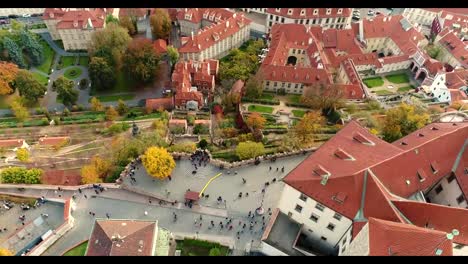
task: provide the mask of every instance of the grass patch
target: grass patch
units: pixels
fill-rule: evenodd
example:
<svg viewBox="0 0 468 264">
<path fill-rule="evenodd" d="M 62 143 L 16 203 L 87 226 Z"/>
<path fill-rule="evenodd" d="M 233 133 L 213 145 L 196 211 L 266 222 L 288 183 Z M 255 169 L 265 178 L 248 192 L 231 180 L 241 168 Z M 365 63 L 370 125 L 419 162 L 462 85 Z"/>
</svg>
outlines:
<svg viewBox="0 0 468 264">
<path fill-rule="evenodd" d="M 61 62 L 61 68 L 64 68 L 74 65 L 76 58 L 75 56 L 64 56 L 60 58 Z"/>
<path fill-rule="evenodd" d="M 273 100 L 275 96 L 273 95 L 275 94 L 269 93 L 265 93 L 265 91 L 259 99 L 269 100 Z"/>
<path fill-rule="evenodd" d="M 295 94 L 293 95 L 288 95 L 288 98 L 289 102 L 296 103 L 301 103 L 300 98 L 301 100 L 301 95 Z"/>
<path fill-rule="evenodd" d="M 120 95 L 110 95 L 96 96 L 96 98 L 100 100 L 102 102 L 112 102 L 117 101 L 120 99 L 125 100 L 123 101 L 130 100 L 131 100 L 136 97 L 135 96 L 134 94 L 124 94 Z M 89 102 L 91 99 L 90 97 L 90 99 Z"/>
<path fill-rule="evenodd" d="M 212 153 L 212 157 L 216 159 L 224 160 L 225 161 L 232 162 L 239 161 L 239 159 L 235 152 L 235 150 L 223 150 L 225 151 L 214 152 Z"/>
<path fill-rule="evenodd" d="M 408 86 L 398 88 L 398 90 L 396 91 L 401 92 L 407 92 L 415 89 L 416 88 L 412 85 Z"/>
<path fill-rule="evenodd" d="M 85 242 L 71 249 L 63 254 L 63 256 L 84 256 L 85 254 L 88 243 L 88 241 Z"/>
<path fill-rule="evenodd" d="M 369 87 L 369 88 L 382 86 L 384 83 L 383 79 L 380 77 L 371 77 L 373 78 L 369 78 L 363 79 L 363 82 L 367 85 L 365 86 Z"/>
<path fill-rule="evenodd" d="M 34 198 L 27 198 L 18 196 L 6 195 L 0 194 L 0 200 L 7 200 L 15 203 L 18 204 L 24 203 L 29 205 L 32 206 L 35 204 L 36 199 Z"/>
<path fill-rule="evenodd" d="M 401 74 L 388 75 L 384 77 L 388 80 L 388 81 L 396 84 L 407 83 L 409 82 L 409 78 L 408 77 L 405 73 L 401 73 Z"/>
<path fill-rule="evenodd" d="M 130 91 L 131 88 L 135 86 L 135 82 L 131 80 L 121 71 L 119 71 L 116 76 L 116 84 L 112 92 L 126 92 Z"/>
<path fill-rule="evenodd" d="M 124 121 L 139 120 L 155 118 L 159 118 L 161 117 L 161 113 L 157 112 L 149 114 L 143 114 L 142 112 L 136 111 L 132 111 L 138 116 L 134 117 L 129 117 L 129 113 L 123 120 Z"/>
<path fill-rule="evenodd" d="M 49 74 L 50 70 L 51 69 L 55 53 L 53 49 L 50 47 L 46 41 L 42 40 L 40 42 L 43 47 L 44 55 L 45 58 L 43 63 L 35 68 L 46 74 Z"/>
<path fill-rule="evenodd" d="M 80 58 L 79 56 L 79 65 L 84 67 L 88 67 L 89 63 L 89 57 L 85 56 L 81 56 Z"/>
<path fill-rule="evenodd" d="M 72 80 L 73 79 L 75 79 L 81 76 L 83 70 L 78 67 L 73 67 L 68 69 L 67 69 L 64 74 L 65 77 Z"/>
<path fill-rule="evenodd" d="M 249 105 L 248 110 L 248 111 L 253 112 L 270 113 L 274 112 L 273 111 L 273 108 L 271 107 L 259 105 Z"/>
<path fill-rule="evenodd" d="M 227 256 L 229 250 L 228 248 L 217 243 L 207 241 L 191 239 L 186 239 L 181 241 L 181 240 L 177 241 L 177 249 L 181 250 L 181 255 L 184 256 L 209 256 L 210 249 L 215 248 L 219 248 L 220 252 L 220 256 Z"/>
<path fill-rule="evenodd" d="M 391 92 L 386 90 L 379 90 L 374 92 L 376 93 L 376 94 L 380 96 L 389 95 L 395 94 Z"/>
<path fill-rule="evenodd" d="M 42 83 L 43 85 L 47 86 L 48 82 L 48 77 L 36 72 L 32 72 L 33 75 L 35 79 Z"/>
<path fill-rule="evenodd" d="M 305 115 L 306 111 L 300 110 L 292 110 L 292 112 L 295 117 L 299 117 L 301 118 Z"/>
</svg>

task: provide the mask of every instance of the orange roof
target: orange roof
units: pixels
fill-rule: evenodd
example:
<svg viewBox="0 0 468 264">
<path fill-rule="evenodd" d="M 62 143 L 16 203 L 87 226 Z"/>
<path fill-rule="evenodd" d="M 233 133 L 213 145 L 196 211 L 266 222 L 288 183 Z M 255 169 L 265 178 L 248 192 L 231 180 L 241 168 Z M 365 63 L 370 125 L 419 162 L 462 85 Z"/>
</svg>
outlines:
<svg viewBox="0 0 468 264">
<path fill-rule="evenodd" d="M 194 121 L 194 124 L 209 125 L 211 124 L 211 121 L 210 120 L 198 119 Z"/>
<path fill-rule="evenodd" d="M 183 119 L 172 119 L 169 121 L 169 125 L 187 125 L 187 120 Z"/>
<path fill-rule="evenodd" d="M 156 39 L 158 40 L 154 41 L 153 46 L 157 53 L 159 54 L 166 53 L 167 51 L 167 44 L 165 40 L 161 39 Z"/>
<path fill-rule="evenodd" d="M 437 41 L 448 51 L 448 52 L 452 54 L 455 58 L 463 67 L 468 68 L 468 52 L 467 45 L 462 41 L 452 32 L 447 29 L 444 29 L 443 31 L 438 34 L 442 37 Z"/>
<path fill-rule="evenodd" d="M 147 108 L 151 107 L 153 109 L 157 109 L 162 106 L 165 110 L 169 110 L 173 108 L 173 100 L 171 97 L 168 97 L 164 98 L 160 98 L 150 99 L 146 99 L 146 103 L 145 103 Z"/>
<path fill-rule="evenodd" d="M 0 140 L 0 147 L 21 147 L 24 143 L 25 142 L 24 139 L 8 139 L 6 140 Z"/>
<path fill-rule="evenodd" d="M 345 17 L 349 17 L 351 14 L 351 8 L 267 8 L 265 13 L 286 17 L 296 19 L 326 18 Z M 314 15 L 315 10 L 318 12 Z M 341 11 L 341 13 L 338 12 Z M 302 11 L 302 16 L 301 14 Z"/>
<path fill-rule="evenodd" d="M 42 137 L 40 138 L 39 139 L 39 144 L 42 145 L 56 145 L 61 143 L 65 141 L 70 139 L 70 137 Z"/>
<path fill-rule="evenodd" d="M 73 10 L 66 8 L 48 8 L 44 11 L 44 15 L 43 19 L 48 20 L 54 19 L 59 21 L 58 22 L 55 28 L 60 29 L 84 29 L 88 27 L 95 28 L 103 28 L 105 24 L 105 19 L 107 14 L 111 14 L 113 9 L 105 8 L 99 8 L 84 10 L 85 9 Z"/>
<path fill-rule="evenodd" d="M 441 231 L 417 227 L 412 225 L 392 222 L 369 217 L 369 232 L 368 236 L 369 254 L 371 256 L 436 256 L 436 250 L 441 249 L 442 251 L 441 256 L 453 256 L 452 242 L 446 238 L 446 233 Z"/>
</svg>

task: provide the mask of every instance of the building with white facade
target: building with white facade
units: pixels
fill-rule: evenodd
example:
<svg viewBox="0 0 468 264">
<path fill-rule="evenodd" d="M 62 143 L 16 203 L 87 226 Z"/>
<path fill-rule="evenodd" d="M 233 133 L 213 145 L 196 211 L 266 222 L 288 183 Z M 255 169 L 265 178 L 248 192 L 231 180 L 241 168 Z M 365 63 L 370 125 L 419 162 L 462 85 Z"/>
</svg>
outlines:
<svg viewBox="0 0 468 264">
<path fill-rule="evenodd" d="M 295 243 L 289 248 L 297 253 L 296 247 L 313 255 L 323 254 L 330 255 L 360 254 L 365 255 L 403 255 L 407 254 L 428 255 L 450 255 L 459 254 L 468 244 L 468 211 L 465 207 L 468 193 L 468 181 L 465 177 L 468 173 L 468 122 L 454 123 L 433 123 L 391 144 L 383 141 L 352 120 L 334 136 L 287 175 L 283 180 L 286 184 L 281 196 L 278 209 L 291 220 L 291 225 L 300 225 L 300 239 L 290 240 Z M 434 248 L 419 252 L 395 245 L 404 243 L 408 236 L 398 235 L 393 238 L 391 250 L 379 248 L 375 252 L 372 248 L 372 218 L 387 222 L 404 233 L 406 229 L 425 230 L 438 238 L 457 229 L 458 235 L 439 251 L 437 245 L 433 243 Z M 272 254 L 275 242 L 264 233 L 263 240 L 266 250 Z M 434 191 L 442 182 L 451 180 L 450 184 L 457 183 L 459 188 L 445 187 L 441 190 Z M 268 226 L 273 228 L 275 220 L 273 216 Z M 282 244 L 280 251 L 289 255 Z M 443 205 L 434 204 L 440 200 Z M 436 151 L 442 147 L 445 151 Z M 450 207 L 444 201 L 451 202 Z M 412 235 L 417 238 L 417 232 Z"/>
<path fill-rule="evenodd" d="M 430 86 L 424 86 L 422 87 L 425 91 L 439 102 L 446 102 L 448 103 L 458 101 L 468 101 L 468 69 L 458 69 L 451 72 L 439 72 L 435 77 Z"/>
<path fill-rule="evenodd" d="M 250 26 L 251 20 L 245 17 L 243 13 L 233 13 L 224 9 L 202 9 L 195 8 L 182 10 L 176 15 L 181 29 L 181 33 L 190 36 L 181 38 L 181 46 L 178 51 L 184 60 L 190 60 L 202 61 L 205 59 L 220 58 L 227 55 L 231 49 L 238 48 L 250 38 Z"/>
<path fill-rule="evenodd" d="M 0 17 L 4 16 L 5 17 L 12 15 L 20 16 L 28 14 L 30 15 L 35 14 L 43 14 L 45 9 L 46 8 L 0 8 Z"/>
</svg>

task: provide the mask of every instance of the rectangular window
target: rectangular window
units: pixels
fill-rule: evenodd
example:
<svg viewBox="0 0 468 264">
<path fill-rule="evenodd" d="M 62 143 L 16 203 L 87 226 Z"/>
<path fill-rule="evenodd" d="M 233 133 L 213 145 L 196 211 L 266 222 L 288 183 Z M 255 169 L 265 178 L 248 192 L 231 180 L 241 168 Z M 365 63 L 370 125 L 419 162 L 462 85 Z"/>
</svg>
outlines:
<svg viewBox="0 0 468 264">
<path fill-rule="evenodd" d="M 306 24 L 309 24 L 310 23 L 310 19 L 307 19 L 306 22 Z"/>
<path fill-rule="evenodd" d="M 443 187 L 440 185 L 438 185 L 435 190 L 436 194 L 438 194 L 443 191 Z"/>
<path fill-rule="evenodd" d="M 343 247 L 347 241 L 347 236 L 343 239 L 342 243 Z"/>
<path fill-rule="evenodd" d="M 269 86 L 270 85 L 270 81 L 267 81 L 266 84 L 266 86 Z"/>
<path fill-rule="evenodd" d="M 275 82 L 274 83 L 274 87 L 277 87 L 277 84 L 279 83 Z"/>
<path fill-rule="evenodd" d="M 276 22 L 280 21 L 279 20 L 279 17 L 277 15 L 275 18 Z"/>
<path fill-rule="evenodd" d="M 288 217 L 292 217 L 293 213 L 292 212 L 288 212 Z"/>
<path fill-rule="evenodd" d="M 311 214 L 310 219 L 311 220 L 317 223 L 319 219 L 319 216 L 314 214 Z"/>
<path fill-rule="evenodd" d="M 307 196 L 306 196 L 303 194 L 301 194 L 299 198 L 301 198 L 299 199 L 305 202 L 307 201 Z"/>
<path fill-rule="evenodd" d="M 465 246 L 461 244 L 460 244 L 456 244 L 454 248 L 457 249 L 461 249 Z"/>
<path fill-rule="evenodd" d="M 322 236 L 321 235 L 321 240 L 326 241 L 327 241 L 327 238 Z"/>
<path fill-rule="evenodd" d="M 285 23 L 285 19 L 284 16 L 281 20 L 281 23 Z"/>
<path fill-rule="evenodd" d="M 318 208 L 318 210 L 323 212 L 325 208 L 325 206 L 321 205 L 323 204 L 317 203 L 315 207 L 317 210 Z"/>
<path fill-rule="evenodd" d="M 291 83 L 288 83 L 288 88 L 291 88 Z"/>
<path fill-rule="evenodd" d="M 343 216 L 338 213 L 335 213 L 334 216 L 334 218 L 338 220 L 339 222 L 341 219 L 342 217 Z"/>
<path fill-rule="evenodd" d="M 298 88 L 299 83 L 298 85 L 296 82 L 295 87 L 296 88 Z"/>
<path fill-rule="evenodd" d="M 326 24 L 328 24 L 330 19 L 328 17 L 326 20 Z"/>
<path fill-rule="evenodd" d="M 457 199 L 457 203 L 460 204 L 464 202 L 465 200 L 464 196 L 463 195 L 462 193 Z"/>
<path fill-rule="evenodd" d="M 327 227 L 327 229 L 331 230 L 329 231 L 334 231 L 335 225 L 331 223 L 329 223 Z"/>
<path fill-rule="evenodd" d="M 296 211 L 300 213 L 301 213 L 301 212 L 303 208 L 302 206 L 298 205 L 296 205 L 295 210 Z"/>
<path fill-rule="evenodd" d="M 451 183 L 454 179 L 455 181 L 455 175 L 453 174 L 451 175 L 447 178 L 448 183 Z"/>
</svg>

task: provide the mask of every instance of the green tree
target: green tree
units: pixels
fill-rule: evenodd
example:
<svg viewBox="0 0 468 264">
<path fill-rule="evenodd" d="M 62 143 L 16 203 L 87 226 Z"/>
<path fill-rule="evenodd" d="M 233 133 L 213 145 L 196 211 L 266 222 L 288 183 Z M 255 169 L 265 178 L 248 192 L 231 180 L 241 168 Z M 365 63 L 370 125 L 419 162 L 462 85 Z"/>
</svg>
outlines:
<svg viewBox="0 0 468 264">
<path fill-rule="evenodd" d="M 314 135 L 319 131 L 322 126 L 324 122 L 324 118 L 319 111 L 313 111 L 304 115 L 304 117 L 295 125 L 294 130 L 295 135 L 298 137 L 303 146 L 307 146 L 311 142 L 313 141 Z"/>
<path fill-rule="evenodd" d="M 127 29 L 121 27 L 117 24 L 111 23 L 101 30 L 94 32 L 91 38 L 88 51 L 91 57 L 102 57 L 106 59 L 107 63 L 113 67 L 120 68 L 122 62 L 122 58 L 127 48 L 128 44 L 131 40 L 131 38 L 128 33 Z"/>
<path fill-rule="evenodd" d="M 129 111 L 129 108 L 121 98 L 120 100 L 119 98 L 117 107 L 116 109 L 119 114 L 119 115 L 123 116 L 125 114 Z"/>
<path fill-rule="evenodd" d="M 52 87 L 54 92 L 55 91 L 58 93 L 57 98 L 62 100 L 63 104 L 66 105 L 71 105 L 75 104 L 78 99 L 79 93 L 74 88 L 74 82 L 62 76 L 55 80 Z"/>
<path fill-rule="evenodd" d="M 26 68 L 26 63 L 24 60 L 21 50 L 18 46 L 11 38 L 7 37 L 6 36 L 3 40 L 3 46 L 6 50 L 8 53 L 9 58 L 20 68 Z"/>
<path fill-rule="evenodd" d="M 115 17 L 111 14 L 108 14 L 106 17 L 106 23 L 107 25 L 111 23 L 119 24 L 119 19 Z"/>
<path fill-rule="evenodd" d="M 20 70 L 17 75 L 15 79 L 15 84 L 18 89 L 20 95 L 26 99 L 31 102 L 36 102 L 40 98 L 42 98 L 47 90 L 46 86 L 37 80 L 32 73 L 26 70 Z"/>
<path fill-rule="evenodd" d="M 148 82 L 153 81 L 156 75 L 159 64 L 160 59 L 152 45 L 151 41 L 147 39 L 134 39 L 129 45 L 126 53 L 124 57 L 125 67 L 127 73 L 135 80 L 142 82 Z"/>
<path fill-rule="evenodd" d="M 109 121 L 114 121 L 119 115 L 117 111 L 115 110 L 113 106 L 109 106 L 106 111 L 106 120 Z"/>
<path fill-rule="evenodd" d="M 396 107 L 387 110 L 385 118 L 383 122 L 383 126 L 382 131 L 383 139 L 388 142 L 392 142 L 417 130 L 421 128 L 430 122 L 430 117 L 428 113 L 423 109 L 415 106 L 403 103 Z"/>
<path fill-rule="evenodd" d="M 171 45 L 170 45 L 168 46 L 167 47 L 167 54 L 168 54 L 171 65 L 173 66 L 178 62 L 179 58 L 179 54 L 177 49 Z"/>
<path fill-rule="evenodd" d="M 160 179 L 164 179 L 168 177 L 172 172 L 175 167 L 175 162 L 173 158 L 169 152 L 165 148 L 157 147 L 149 147 L 145 152 L 142 158 L 142 162 L 145 168 L 149 175 L 156 178 Z"/>
<path fill-rule="evenodd" d="M 209 256 L 221 256 L 221 252 L 219 248 L 215 247 L 213 248 L 211 248 L 209 252 Z"/>
<path fill-rule="evenodd" d="M 263 78 L 259 72 L 257 75 L 254 75 L 249 78 L 246 84 L 246 97 L 252 98 L 256 99 L 261 97 L 263 93 Z"/>
<path fill-rule="evenodd" d="M 200 124 L 198 124 L 194 126 L 193 131 L 194 134 L 209 134 L 209 127 L 206 125 Z"/>
<path fill-rule="evenodd" d="M 31 59 L 33 65 L 39 65 L 43 62 L 45 58 L 44 56 L 43 47 L 35 37 L 29 32 L 25 30 L 22 30 L 20 34 L 21 41 L 27 53 Z"/>
<path fill-rule="evenodd" d="M 104 109 L 104 107 L 100 101 L 100 100 L 95 97 L 92 97 L 90 101 L 91 106 L 91 110 L 94 111 L 103 111 Z"/>
<path fill-rule="evenodd" d="M 120 22 L 120 26 L 127 29 L 130 36 L 132 36 L 136 34 L 137 32 L 136 23 L 134 23 L 134 22 L 130 16 L 122 16 L 120 19 L 119 24 Z"/>
<path fill-rule="evenodd" d="M 171 31 L 171 21 L 168 13 L 166 10 L 157 8 L 154 14 L 150 16 L 150 23 L 153 36 L 156 39 L 168 39 L 170 31 Z"/>
<path fill-rule="evenodd" d="M 255 158 L 264 154 L 265 150 L 263 144 L 259 142 L 255 142 L 247 141 L 245 142 L 240 142 L 236 148 L 236 154 L 241 160 Z"/>
<path fill-rule="evenodd" d="M 35 168 L 29 169 L 17 167 L 9 167 L 11 168 L 6 168 L 1 171 L 0 174 L 1 182 L 4 183 L 30 184 L 37 184 L 41 183 L 41 177 L 43 173 L 44 172 L 40 169 Z"/>
<path fill-rule="evenodd" d="M 207 143 L 206 139 L 201 139 L 198 144 L 198 147 L 202 149 L 206 149 L 207 145 L 208 147 L 208 141 Z"/>
<path fill-rule="evenodd" d="M 16 32 L 24 30 L 25 26 L 25 25 L 17 20 L 11 20 L 11 26 L 12 30 Z"/>
<path fill-rule="evenodd" d="M 116 82 L 116 76 L 115 71 L 111 65 L 103 58 L 99 57 L 92 57 L 90 61 L 88 69 L 90 78 L 92 83 L 93 87 L 99 90 L 106 90 L 110 89 L 114 87 Z"/>
<path fill-rule="evenodd" d="M 22 101 L 19 97 L 11 101 L 11 103 L 10 106 L 12 111 L 16 118 L 19 122 L 22 122 L 28 119 L 30 115 L 26 107 L 25 108 Z"/>
</svg>

